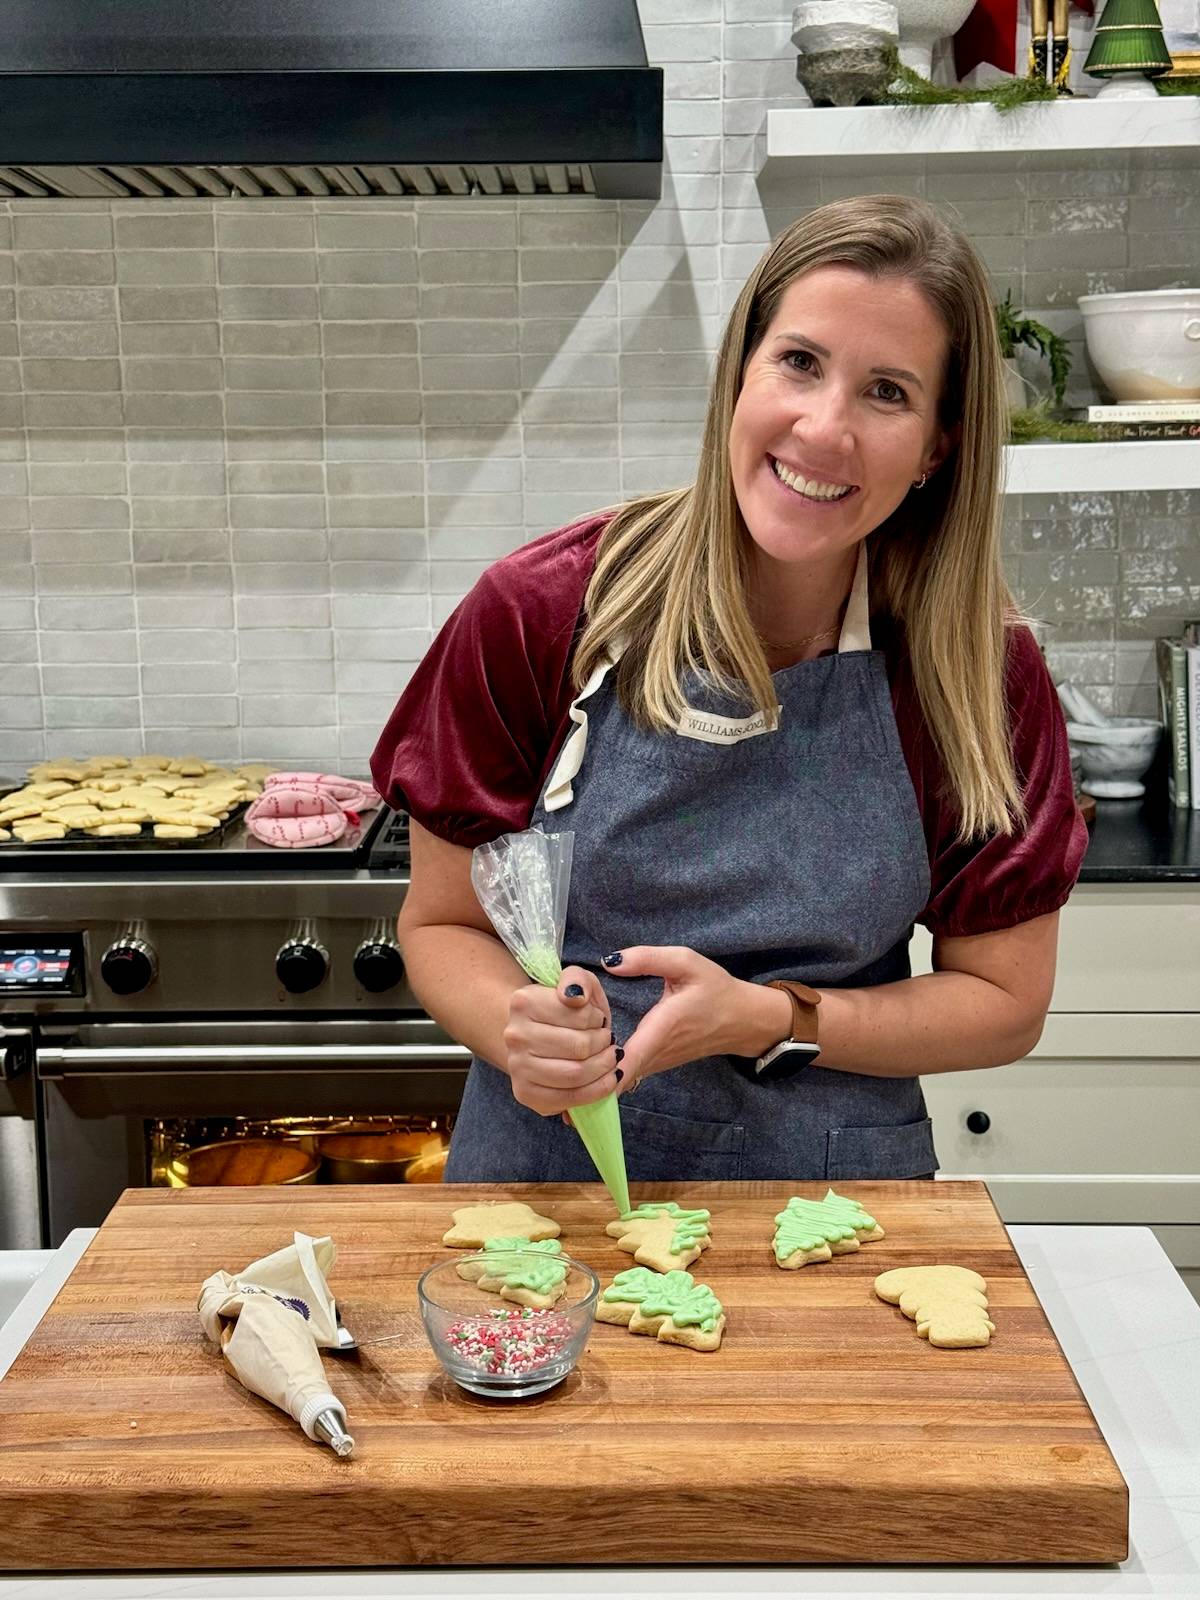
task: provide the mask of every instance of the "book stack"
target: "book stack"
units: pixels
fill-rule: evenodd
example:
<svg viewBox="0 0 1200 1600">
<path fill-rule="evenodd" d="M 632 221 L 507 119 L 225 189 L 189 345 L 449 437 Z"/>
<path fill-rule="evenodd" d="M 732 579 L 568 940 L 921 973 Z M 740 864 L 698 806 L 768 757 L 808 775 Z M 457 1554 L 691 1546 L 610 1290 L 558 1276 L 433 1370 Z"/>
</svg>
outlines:
<svg viewBox="0 0 1200 1600">
<path fill-rule="evenodd" d="M 1175 402 L 1146 402 L 1092 405 L 1072 412 L 1072 420 L 1099 426 L 1104 442 L 1141 439 L 1158 440 L 1200 440 L 1200 399 Z"/>
<path fill-rule="evenodd" d="M 1200 809 L 1200 620 L 1187 622 L 1182 635 L 1176 638 L 1160 638 L 1155 642 L 1160 703 L 1168 744 L 1168 795 L 1176 806 Z"/>
</svg>

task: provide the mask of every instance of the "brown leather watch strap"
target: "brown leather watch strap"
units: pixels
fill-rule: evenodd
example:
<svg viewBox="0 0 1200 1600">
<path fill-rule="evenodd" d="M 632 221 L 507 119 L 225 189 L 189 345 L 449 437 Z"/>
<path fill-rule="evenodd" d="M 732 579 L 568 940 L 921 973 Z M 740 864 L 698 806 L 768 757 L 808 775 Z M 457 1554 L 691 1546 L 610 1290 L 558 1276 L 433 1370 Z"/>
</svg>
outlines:
<svg viewBox="0 0 1200 1600">
<path fill-rule="evenodd" d="M 818 991 L 798 981 L 772 980 L 766 986 L 787 992 L 792 1002 L 792 1025 L 789 1037 L 798 1042 L 816 1044 L 818 1040 L 818 1008 L 822 997 Z"/>
</svg>

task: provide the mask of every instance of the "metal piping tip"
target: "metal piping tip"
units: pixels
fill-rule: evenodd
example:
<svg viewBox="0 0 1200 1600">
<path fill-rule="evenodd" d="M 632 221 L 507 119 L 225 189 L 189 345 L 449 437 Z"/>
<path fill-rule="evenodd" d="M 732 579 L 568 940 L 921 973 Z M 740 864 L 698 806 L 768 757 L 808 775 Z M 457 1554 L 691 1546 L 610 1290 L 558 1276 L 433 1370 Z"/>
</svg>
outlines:
<svg viewBox="0 0 1200 1600">
<path fill-rule="evenodd" d="M 329 1445 L 341 1459 L 352 1456 L 355 1446 L 354 1439 L 343 1429 L 338 1412 L 331 1408 L 319 1413 L 312 1423 L 315 1435 Z"/>
</svg>

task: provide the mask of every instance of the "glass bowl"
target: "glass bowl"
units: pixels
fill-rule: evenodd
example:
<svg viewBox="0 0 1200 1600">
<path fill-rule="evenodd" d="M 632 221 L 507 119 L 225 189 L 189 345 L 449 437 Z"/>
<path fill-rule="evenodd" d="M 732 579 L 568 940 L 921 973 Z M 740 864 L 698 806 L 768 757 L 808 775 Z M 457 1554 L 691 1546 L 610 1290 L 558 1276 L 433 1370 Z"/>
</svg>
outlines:
<svg viewBox="0 0 1200 1600">
<path fill-rule="evenodd" d="M 547 1268 L 547 1255 L 539 1252 L 516 1250 L 502 1254 L 502 1274 L 496 1252 L 470 1252 L 428 1268 L 418 1282 L 418 1300 L 427 1337 L 444 1370 L 466 1391 L 491 1398 L 521 1398 L 542 1393 L 562 1381 L 574 1367 L 585 1346 L 592 1326 L 599 1288 L 598 1276 L 588 1267 L 564 1254 L 549 1258 L 565 1269 L 561 1296 L 550 1309 L 532 1308 L 510 1297 L 523 1293 L 519 1280 L 530 1272 L 536 1277 Z M 505 1293 L 482 1289 L 475 1280 L 489 1267 L 504 1278 Z"/>
</svg>

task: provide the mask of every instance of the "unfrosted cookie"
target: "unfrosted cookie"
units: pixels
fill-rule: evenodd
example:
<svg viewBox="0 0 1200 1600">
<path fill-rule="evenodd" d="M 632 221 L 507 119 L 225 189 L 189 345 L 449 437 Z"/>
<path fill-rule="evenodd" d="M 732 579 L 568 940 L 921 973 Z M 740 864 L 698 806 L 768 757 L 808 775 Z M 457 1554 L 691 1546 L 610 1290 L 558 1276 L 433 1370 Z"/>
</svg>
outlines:
<svg viewBox="0 0 1200 1600">
<path fill-rule="evenodd" d="M 721 1303 L 708 1286 L 696 1283 L 692 1275 L 680 1269 L 658 1274 L 644 1267 L 635 1267 L 616 1274 L 612 1284 L 598 1297 L 596 1319 L 627 1326 L 632 1333 L 654 1336 L 661 1342 L 679 1344 L 698 1351 L 715 1351 L 720 1345 L 726 1321 Z"/>
<path fill-rule="evenodd" d="M 712 1243 L 708 1230 L 710 1211 L 703 1209 L 683 1209 L 674 1201 L 644 1203 L 609 1223 L 605 1231 L 617 1240 L 618 1247 L 632 1254 L 636 1261 L 660 1273 L 684 1268 Z"/>
<path fill-rule="evenodd" d="M 90 828 L 86 830 L 95 836 L 104 838 L 115 837 L 129 837 L 139 835 L 142 831 L 140 824 L 128 822 L 114 822 L 110 821 Z"/>
<path fill-rule="evenodd" d="M 857 1250 L 862 1242 L 871 1242 L 885 1237 L 884 1231 L 856 1200 L 838 1195 L 830 1188 L 823 1201 L 814 1201 L 792 1196 L 784 1211 L 775 1216 L 776 1227 L 774 1249 L 777 1265 L 786 1270 L 794 1270 L 812 1262 L 827 1261 L 835 1254 L 847 1253 Z"/>
<path fill-rule="evenodd" d="M 903 1314 L 916 1322 L 918 1334 L 935 1346 L 951 1349 L 987 1345 L 996 1325 L 987 1316 L 986 1280 L 973 1270 L 954 1265 L 897 1268 L 881 1274 L 874 1280 L 874 1291 L 883 1300 L 898 1305 Z"/>
<path fill-rule="evenodd" d="M 43 842 L 65 838 L 67 829 L 63 823 L 37 821 L 15 822 L 12 831 L 16 837 L 26 843 Z"/>
<path fill-rule="evenodd" d="M 537 1309 L 550 1309 L 565 1293 L 569 1265 L 561 1259 L 562 1247 L 557 1238 L 534 1241 L 524 1237 L 489 1239 L 483 1246 L 489 1260 L 472 1259 L 460 1264 L 457 1269 L 460 1276 L 490 1292 L 497 1292 L 502 1298 Z"/>
<path fill-rule="evenodd" d="M 182 825 L 174 822 L 156 822 L 153 831 L 155 837 L 163 839 L 194 839 L 199 837 L 200 830 L 194 827 Z"/>
<path fill-rule="evenodd" d="M 0 809 L 0 815 L 5 822 L 16 821 L 27 818 L 40 818 L 43 814 L 46 802 L 42 797 L 35 796 L 18 801 L 10 797 Z"/>
<path fill-rule="evenodd" d="M 75 783 L 81 782 L 87 775 L 83 766 L 66 762 L 42 764 L 29 770 L 36 781 L 57 780 L 65 780 Z"/>
<path fill-rule="evenodd" d="M 442 1238 L 446 1246 L 482 1249 L 489 1238 L 522 1237 L 534 1242 L 560 1236 L 561 1229 L 558 1223 L 535 1212 L 528 1205 L 518 1202 L 494 1202 L 457 1208 L 453 1212 L 454 1225 Z"/>
</svg>

